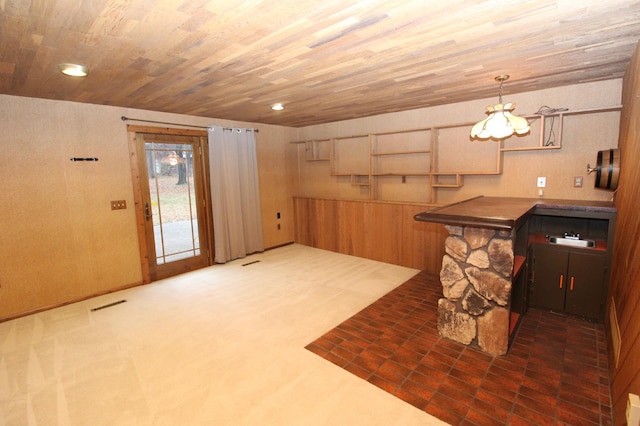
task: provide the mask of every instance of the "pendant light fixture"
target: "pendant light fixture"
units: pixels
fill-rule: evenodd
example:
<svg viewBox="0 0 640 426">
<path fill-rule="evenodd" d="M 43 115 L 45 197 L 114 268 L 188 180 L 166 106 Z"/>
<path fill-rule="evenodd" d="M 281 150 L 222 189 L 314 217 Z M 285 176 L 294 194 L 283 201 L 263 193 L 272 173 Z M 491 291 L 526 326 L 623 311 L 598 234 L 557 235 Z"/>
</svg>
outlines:
<svg viewBox="0 0 640 426">
<path fill-rule="evenodd" d="M 529 124 L 526 119 L 510 114 L 515 108 L 515 103 L 502 104 L 503 84 L 510 76 L 505 74 L 495 77 L 495 80 L 500 82 L 499 97 L 499 103 L 492 107 L 488 106 L 485 112 L 490 115 L 485 119 L 475 124 L 472 128 L 470 134 L 471 138 L 484 139 L 493 139 L 500 140 L 510 136 L 514 133 L 520 135 L 528 133 L 530 129 Z"/>
</svg>

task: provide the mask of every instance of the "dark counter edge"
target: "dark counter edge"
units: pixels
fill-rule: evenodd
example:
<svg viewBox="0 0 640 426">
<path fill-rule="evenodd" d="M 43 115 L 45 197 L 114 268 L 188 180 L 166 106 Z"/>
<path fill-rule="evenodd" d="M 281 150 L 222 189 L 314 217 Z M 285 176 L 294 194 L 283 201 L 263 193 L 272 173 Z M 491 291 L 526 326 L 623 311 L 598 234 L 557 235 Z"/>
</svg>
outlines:
<svg viewBox="0 0 640 426">
<path fill-rule="evenodd" d="M 448 207 L 465 203 L 484 197 L 479 196 L 469 199 L 443 206 L 414 215 L 414 220 L 426 222 L 439 223 L 456 226 L 468 226 L 482 228 L 508 230 L 516 228 L 532 214 L 557 211 L 568 212 L 601 213 L 607 215 L 614 214 L 618 211 L 612 202 L 593 201 L 571 200 L 545 200 L 537 199 L 512 197 L 515 199 L 525 202 L 529 200 L 532 207 L 519 217 L 507 219 L 506 218 L 486 217 L 452 215 L 440 212 Z"/>
</svg>

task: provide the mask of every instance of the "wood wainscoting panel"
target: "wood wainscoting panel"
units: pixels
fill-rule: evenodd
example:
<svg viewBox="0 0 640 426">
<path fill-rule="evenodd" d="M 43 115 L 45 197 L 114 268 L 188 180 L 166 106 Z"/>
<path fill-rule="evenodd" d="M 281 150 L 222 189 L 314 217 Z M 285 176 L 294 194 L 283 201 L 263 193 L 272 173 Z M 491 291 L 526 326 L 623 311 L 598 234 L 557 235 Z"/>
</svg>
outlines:
<svg viewBox="0 0 640 426">
<path fill-rule="evenodd" d="M 335 200 L 299 197 L 294 197 L 295 242 L 301 244 L 346 254 L 423 270 L 432 273 L 439 274 L 444 250 L 444 240 L 448 235 L 442 224 L 415 221 L 413 215 L 429 209 L 429 206 L 422 205 L 368 201 Z"/>
<path fill-rule="evenodd" d="M 335 216 L 337 212 L 337 202 L 334 200 L 321 200 L 306 198 L 295 199 L 294 207 L 295 227 L 294 237 L 296 242 L 313 247 L 337 252 L 337 219 Z"/>
<path fill-rule="evenodd" d="M 431 272 L 436 274 L 440 273 L 444 253 L 445 241 L 449 234 L 445 229 L 443 224 L 418 221 L 413 220 L 414 215 L 425 211 L 425 206 L 415 205 L 403 205 L 403 217 L 410 220 L 403 220 L 403 252 L 402 265 Z"/>
<path fill-rule="evenodd" d="M 343 224 L 337 235 L 338 242 L 336 251 L 340 253 L 347 254 L 359 257 L 368 258 L 369 254 L 371 250 L 368 243 L 369 239 L 364 237 L 368 229 L 368 224 L 366 220 L 369 214 L 368 203 L 357 203 L 349 201 L 337 201 L 338 213 L 337 219 L 339 223 Z"/>
<path fill-rule="evenodd" d="M 613 308 L 612 303 L 615 299 L 616 318 L 619 324 L 620 334 L 619 362 L 615 357 L 612 336 L 608 336 L 609 361 L 614 421 L 616 425 L 624 424 L 627 402 L 629 393 L 640 394 L 640 253 L 638 249 L 640 233 L 640 217 L 637 212 L 640 201 L 640 192 L 638 188 L 640 181 L 640 169 L 637 165 L 640 161 L 640 101 L 640 43 L 636 48 L 624 79 L 622 98 L 623 107 L 620 126 L 619 147 L 621 156 L 620 179 L 619 187 L 615 194 L 615 203 L 618 210 L 616 224 L 609 294 L 609 315 Z M 607 330 L 611 330 L 611 316 L 607 315 Z"/>
</svg>

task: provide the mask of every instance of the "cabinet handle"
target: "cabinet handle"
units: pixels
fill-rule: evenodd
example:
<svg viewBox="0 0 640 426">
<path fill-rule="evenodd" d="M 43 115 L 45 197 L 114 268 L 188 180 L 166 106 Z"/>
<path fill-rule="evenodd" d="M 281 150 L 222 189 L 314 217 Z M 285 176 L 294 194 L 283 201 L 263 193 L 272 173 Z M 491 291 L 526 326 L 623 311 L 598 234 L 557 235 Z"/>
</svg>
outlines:
<svg viewBox="0 0 640 426">
<path fill-rule="evenodd" d="M 573 291 L 574 285 L 574 278 L 575 277 L 571 276 L 570 281 L 570 290 Z"/>
<path fill-rule="evenodd" d="M 564 277 L 561 273 L 559 281 L 559 288 L 562 289 L 563 287 L 563 281 Z"/>
</svg>

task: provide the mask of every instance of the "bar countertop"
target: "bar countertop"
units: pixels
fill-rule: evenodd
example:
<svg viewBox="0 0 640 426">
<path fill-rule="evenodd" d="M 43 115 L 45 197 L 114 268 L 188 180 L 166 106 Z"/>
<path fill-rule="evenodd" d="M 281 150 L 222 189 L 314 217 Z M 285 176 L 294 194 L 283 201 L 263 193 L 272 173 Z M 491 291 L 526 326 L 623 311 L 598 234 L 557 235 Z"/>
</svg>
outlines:
<svg viewBox="0 0 640 426">
<path fill-rule="evenodd" d="M 612 202 L 592 201 L 545 199 L 506 197 L 490 197 L 480 196 L 420 213 L 415 215 L 414 219 L 418 221 L 441 223 L 458 226 L 467 226 L 497 229 L 513 229 L 526 219 L 538 209 L 566 210 L 568 212 L 585 212 L 616 213 L 616 208 Z"/>
</svg>

